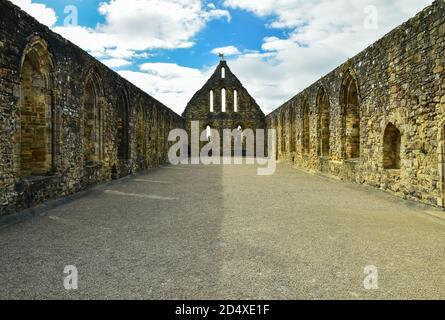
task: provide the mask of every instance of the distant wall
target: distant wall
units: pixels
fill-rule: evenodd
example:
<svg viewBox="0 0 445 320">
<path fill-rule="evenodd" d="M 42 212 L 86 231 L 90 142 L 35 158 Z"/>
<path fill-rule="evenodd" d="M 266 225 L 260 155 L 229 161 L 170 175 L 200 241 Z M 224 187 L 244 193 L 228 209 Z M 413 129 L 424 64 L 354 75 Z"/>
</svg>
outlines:
<svg viewBox="0 0 445 320">
<path fill-rule="evenodd" d="M 283 161 L 291 162 L 297 167 L 316 172 L 320 172 L 383 189 L 402 197 L 444 207 L 445 182 L 445 87 L 444 78 L 445 56 L 445 2 L 441 0 L 435 2 L 416 16 L 300 93 L 266 117 L 268 127 L 277 129 L 278 158 Z"/>
<path fill-rule="evenodd" d="M 166 163 L 169 144 L 167 139 L 170 128 L 184 128 L 184 119 L 158 101 L 140 90 L 82 50 L 47 28 L 6 0 L 0 0 L 0 189 L 0 216 L 33 206 L 48 199 L 68 195 L 92 185 Z"/>
<path fill-rule="evenodd" d="M 221 61 L 210 78 L 202 88 L 195 94 L 187 105 L 183 115 L 186 121 L 186 127 L 190 134 L 192 121 L 199 121 L 201 133 L 208 127 L 219 132 L 222 147 L 223 143 L 223 130 L 228 129 L 234 130 L 239 128 L 240 130 L 252 129 L 253 131 L 265 128 L 265 116 L 260 107 L 231 70 L 226 61 Z M 225 110 L 223 106 L 223 96 L 225 93 Z M 246 146 L 244 142 L 243 146 L 244 150 Z M 201 145 L 206 144 L 203 141 Z"/>
</svg>

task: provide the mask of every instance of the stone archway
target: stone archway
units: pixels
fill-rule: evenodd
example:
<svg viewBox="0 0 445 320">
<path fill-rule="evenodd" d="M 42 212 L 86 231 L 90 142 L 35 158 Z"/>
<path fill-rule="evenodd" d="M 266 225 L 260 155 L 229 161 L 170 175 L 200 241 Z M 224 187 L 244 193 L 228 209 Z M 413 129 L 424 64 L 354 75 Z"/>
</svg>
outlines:
<svg viewBox="0 0 445 320">
<path fill-rule="evenodd" d="M 233 155 L 236 156 L 236 153 L 235 148 L 237 145 L 238 143 L 241 148 L 241 155 L 242 157 L 246 157 L 246 143 L 244 133 L 244 127 L 242 124 L 238 124 L 235 128 L 236 132 L 234 146 Z"/>
<path fill-rule="evenodd" d="M 118 93 L 116 109 L 117 115 L 117 129 L 116 142 L 117 154 L 121 169 L 126 175 L 131 156 L 129 134 L 129 107 L 127 97 L 127 95 L 122 88 Z"/>
<path fill-rule="evenodd" d="M 308 156 L 310 153 L 310 114 L 309 105 L 307 100 L 306 99 L 303 103 L 303 104 L 301 112 L 302 112 L 301 116 L 302 120 L 302 132 L 301 136 L 302 154 Z"/>
<path fill-rule="evenodd" d="M 387 126 L 384 132 L 383 143 L 383 169 L 401 169 L 401 135 L 400 131 L 394 124 L 390 122 Z"/>
<path fill-rule="evenodd" d="M 137 107 L 136 112 L 136 124 L 135 128 L 136 134 L 136 144 L 137 164 L 140 169 L 145 169 L 147 164 L 146 162 L 147 154 L 147 144 L 146 140 L 147 135 L 146 130 L 147 132 L 146 110 L 145 105 L 143 100 L 140 100 Z"/>
<path fill-rule="evenodd" d="M 316 101 L 318 114 L 317 125 L 318 152 L 319 157 L 330 157 L 330 106 L 329 97 L 324 87 L 322 85 L 319 89 Z"/>
<path fill-rule="evenodd" d="M 359 89 L 357 80 L 352 72 L 348 71 L 344 77 L 341 89 L 341 94 L 340 99 L 342 111 L 342 128 L 343 132 L 342 136 L 343 144 L 343 151 L 345 160 L 360 159 L 360 107 Z"/>
<path fill-rule="evenodd" d="M 150 144 L 151 162 L 153 166 L 155 166 L 159 164 L 158 160 L 159 146 L 159 140 L 158 135 L 159 137 L 158 122 L 158 114 L 157 107 L 155 104 L 152 109 L 151 115 L 150 134 Z"/>
<path fill-rule="evenodd" d="M 54 128 L 53 99 L 53 80 L 54 64 L 53 57 L 48 48 L 47 43 L 42 39 L 36 36 L 30 43 L 24 51 L 22 59 L 20 74 L 19 128 L 17 135 L 18 149 L 17 170 L 20 176 L 44 176 L 52 173 L 54 166 L 54 149 L 53 132 Z"/>
<path fill-rule="evenodd" d="M 103 115 L 100 101 L 101 95 L 101 81 L 97 74 L 93 71 L 91 71 L 87 78 L 85 86 L 81 114 L 81 136 L 82 140 L 84 164 L 90 166 L 103 160 L 103 139 L 102 135 L 103 127 Z"/>
<path fill-rule="evenodd" d="M 279 159 L 279 133 L 278 135 L 279 129 L 279 121 L 277 116 L 273 118 L 273 127 L 275 130 L 275 144 L 274 148 L 275 154 L 275 160 L 278 161 Z"/>
</svg>

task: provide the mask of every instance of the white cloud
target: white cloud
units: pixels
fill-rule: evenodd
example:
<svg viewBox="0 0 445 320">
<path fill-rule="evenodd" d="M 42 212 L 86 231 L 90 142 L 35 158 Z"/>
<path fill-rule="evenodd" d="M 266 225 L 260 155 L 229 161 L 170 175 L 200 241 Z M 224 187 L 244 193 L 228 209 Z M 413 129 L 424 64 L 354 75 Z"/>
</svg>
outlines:
<svg viewBox="0 0 445 320">
<path fill-rule="evenodd" d="M 229 64 L 232 70 L 240 79 L 266 113 L 274 109 L 303 89 L 339 65 L 430 4 L 431 0 L 224 0 L 226 8 L 235 8 L 248 11 L 263 18 L 269 28 L 283 29 L 283 36 L 265 36 L 260 51 L 244 50 L 241 54 L 235 45 L 212 50 L 215 54 L 225 50 L 226 56 L 232 54 Z M 230 12 L 219 9 L 215 4 L 200 0 L 108 0 L 100 4 L 99 9 L 105 20 L 104 24 L 94 28 L 78 27 L 57 27 L 53 29 L 114 68 L 121 68 L 138 58 L 147 58 L 151 49 L 189 48 L 194 45 L 195 37 L 211 19 L 230 19 Z M 151 63 L 141 65 L 138 71 L 120 70 L 120 74 L 179 113 L 196 91 L 205 83 L 213 69 L 193 69 L 165 63 Z M 57 19 L 54 10 L 27 0 L 11 0 L 43 23 L 53 27 Z M 367 29 L 364 25 L 369 13 L 366 9 L 370 4 L 377 9 L 378 19 L 377 29 Z"/>
<path fill-rule="evenodd" d="M 213 49 L 211 52 L 211 53 L 216 54 L 223 54 L 227 56 L 239 55 L 241 53 L 236 46 L 226 46 L 226 47 L 222 47 Z"/>
<path fill-rule="evenodd" d="M 225 0 L 224 4 L 228 7 L 249 11 L 260 17 L 266 17 L 269 28 L 286 28 L 286 36 L 280 37 L 265 37 L 262 46 L 262 52 L 243 54 L 229 62 L 233 70 L 240 78 L 266 113 L 271 111 L 345 61 L 358 53 L 431 3 L 431 0 L 262 0 Z M 374 10 L 368 11 L 370 5 L 377 10 L 376 28 L 366 28 L 366 22 Z"/>
<path fill-rule="evenodd" d="M 113 59 L 104 59 L 100 61 L 110 68 L 118 68 L 130 65 L 132 64 L 131 61 L 130 61 L 123 59 L 115 58 L 111 58 Z"/>
<path fill-rule="evenodd" d="M 291 9 L 295 9 L 299 7 L 295 6 L 299 3 L 296 2 L 303 2 L 301 1 L 296 1 L 266 0 L 260 0 L 262 1 L 254 0 L 225 0 L 224 2 L 225 6 L 233 8 L 237 8 L 247 10 L 253 12 L 259 16 L 263 16 L 270 15 L 274 12 L 274 4 L 277 4 L 277 7 L 280 7 L 280 10 L 284 8 L 283 4 L 291 2 Z"/>
<path fill-rule="evenodd" d="M 9 0 L 13 3 L 18 6 L 23 10 L 36 19 L 41 23 L 51 28 L 57 21 L 57 17 L 55 11 L 51 8 L 46 7 L 44 4 L 32 3 L 32 0 Z"/>
<path fill-rule="evenodd" d="M 294 41 L 291 40 L 293 39 L 282 39 L 275 37 L 265 37 L 262 45 L 262 49 L 265 51 L 277 51 L 285 49 L 292 46 L 296 45 Z"/>
<path fill-rule="evenodd" d="M 153 49 L 167 49 L 188 48 L 194 45 L 194 38 L 197 33 L 202 30 L 208 21 L 215 19 L 230 19 L 229 11 L 203 6 L 203 0 L 111 0 L 99 4 L 99 13 L 104 16 L 106 22 L 93 29 L 79 26 L 57 27 L 54 30 L 84 49 L 89 51 L 97 57 L 104 56 L 115 58 L 131 58 L 135 53 Z M 110 49 L 125 54 L 118 56 L 110 55 Z"/>
<path fill-rule="evenodd" d="M 173 63 L 146 63 L 141 65 L 139 71 L 131 71 L 125 70 L 117 72 L 126 79 L 153 96 L 179 114 L 182 114 L 187 103 L 197 91 L 203 86 L 210 76 L 214 69 L 200 70 L 192 68 L 183 67 Z"/>
</svg>

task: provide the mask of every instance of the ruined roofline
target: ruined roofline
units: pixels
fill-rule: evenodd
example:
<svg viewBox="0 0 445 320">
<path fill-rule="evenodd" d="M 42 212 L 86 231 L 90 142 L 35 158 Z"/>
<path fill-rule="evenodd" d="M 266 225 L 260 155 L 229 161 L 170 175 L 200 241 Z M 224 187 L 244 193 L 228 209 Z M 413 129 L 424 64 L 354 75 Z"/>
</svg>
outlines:
<svg viewBox="0 0 445 320">
<path fill-rule="evenodd" d="M 132 86 L 138 90 L 141 95 L 146 95 L 149 99 L 154 101 L 157 106 L 166 109 L 180 118 L 183 119 L 181 115 L 174 111 L 156 98 L 149 94 L 133 83 L 124 78 L 118 73 L 93 56 L 88 52 L 56 32 L 47 26 L 41 23 L 35 18 L 23 10 L 18 6 L 8 0 L 0 0 L 0 1 L 11 7 L 19 13 L 18 18 L 30 20 L 44 28 L 48 34 L 52 35 L 60 41 L 65 43 L 71 46 L 75 49 L 90 57 L 94 62 L 99 64 L 105 69 L 117 76 L 117 77 L 121 82 Z M 22 15 L 26 16 L 23 18 L 20 16 Z"/>
<path fill-rule="evenodd" d="M 356 60 L 362 55 L 366 53 L 375 46 L 379 46 L 383 42 L 384 42 L 390 38 L 396 33 L 399 32 L 412 22 L 420 18 L 424 14 L 425 14 L 435 6 L 439 6 L 445 2 L 445 0 L 434 0 L 431 4 L 420 11 L 415 15 L 393 29 L 358 53 L 330 71 L 321 77 L 317 80 L 313 82 L 293 96 L 287 100 L 278 107 L 267 114 L 266 118 L 273 114 L 277 112 L 281 112 L 282 109 L 286 108 L 289 104 L 293 102 L 303 93 L 311 88 L 315 85 L 317 85 L 325 79 L 339 70 L 343 69 L 347 66 L 350 61 Z"/>
<path fill-rule="evenodd" d="M 260 110 L 263 117 L 267 117 L 261 107 L 253 96 L 251 95 L 249 90 L 244 86 L 242 82 L 232 71 L 227 62 L 227 60 L 221 60 L 218 64 L 214 69 L 214 71 L 211 75 L 205 82 L 199 90 L 195 92 L 193 96 L 191 98 L 187 103 L 182 114 L 182 118 L 186 118 L 186 113 L 188 109 L 188 108 L 192 106 L 191 104 L 202 92 L 206 87 L 208 83 L 212 81 L 215 78 L 219 77 L 219 75 L 218 71 L 220 67 L 225 67 L 226 69 L 226 76 L 227 74 L 227 70 L 228 70 L 233 78 L 237 81 L 239 85 L 239 89 L 247 92 L 255 105 Z"/>
<path fill-rule="evenodd" d="M 220 62 L 220 63 L 217 67 L 214 73 L 215 74 L 220 64 L 224 64 L 228 69 L 233 76 L 238 82 L 240 86 L 240 89 L 242 89 L 249 93 L 249 95 L 253 101 L 254 103 L 259 109 L 262 113 L 264 117 L 265 115 L 261 107 L 256 100 L 250 93 L 250 92 L 243 84 L 243 83 L 238 77 L 235 73 L 233 73 L 227 62 L 227 60 L 224 60 Z"/>
</svg>

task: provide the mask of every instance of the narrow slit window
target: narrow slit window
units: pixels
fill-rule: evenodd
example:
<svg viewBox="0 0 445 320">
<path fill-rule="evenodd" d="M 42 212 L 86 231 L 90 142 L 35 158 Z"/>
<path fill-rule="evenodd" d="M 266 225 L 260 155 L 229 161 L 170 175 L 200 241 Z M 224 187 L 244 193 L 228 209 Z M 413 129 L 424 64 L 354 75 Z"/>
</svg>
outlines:
<svg viewBox="0 0 445 320">
<path fill-rule="evenodd" d="M 222 112 L 226 112 L 226 89 L 223 88 L 221 91 L 221 110 Z"/>
<path fill-rule="evenodd" d="M 210 90 L 210 112 L 214 112 L 214 94 L 213 90 Z"/>
<path fill-rule="evenodd" d="M 210 141 L 212 136 L 212 130 L 210 126 L 207 126 L 206 129 L 206 135 L 207 141 Z"/>
<path fill-rule="evenodd" d="M 221 78 L 224 79 L 225 79 L 225 67 L 222 67 L 221 70 Z"/>
<path fill-rule="evenodd" d="M 238 97 L 237 90 L 234 90 L 234 112 L 238 112 Z"/>
</svg>

